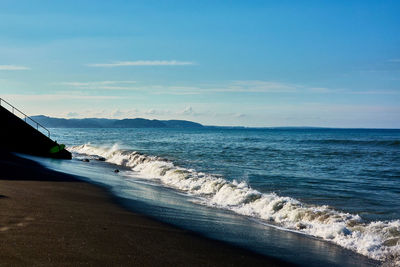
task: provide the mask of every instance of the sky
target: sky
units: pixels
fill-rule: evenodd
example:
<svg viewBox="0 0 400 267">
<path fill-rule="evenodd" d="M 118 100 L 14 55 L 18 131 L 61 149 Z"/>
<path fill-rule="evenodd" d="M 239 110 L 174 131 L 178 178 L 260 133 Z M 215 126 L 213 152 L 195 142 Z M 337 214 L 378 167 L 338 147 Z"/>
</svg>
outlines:
<svg viewBox="0 0 400 267">
<path fill-rule="evenodd" d="M 0 0 L 0 96 L 28 114 L 68 118 L 100 117 L 114 118 L 183 119 L 210 125 L 270 127 L 279 126 L 309 126 L 367 128 L 400 128 L 400 1 L 379 0 L 313 1 L 206 1 L 124 1 L 120 0 L 106 1 L 14 1 Z"/>
</svg>

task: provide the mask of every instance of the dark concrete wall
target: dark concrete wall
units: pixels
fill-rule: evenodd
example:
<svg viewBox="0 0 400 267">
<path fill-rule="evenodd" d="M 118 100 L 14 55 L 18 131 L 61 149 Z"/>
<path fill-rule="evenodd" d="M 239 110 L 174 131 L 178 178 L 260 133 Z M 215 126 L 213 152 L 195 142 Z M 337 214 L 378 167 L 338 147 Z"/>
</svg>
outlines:
<svg viewBox="0 0 400 267">
<path fill-rule="evenodd" d="M 46 136 L 6 109 L 0 106 L 0 149 L 5 150 L 39 156 L 56 158 L 71 159 L 71 153 L 66 150 L 65 149 L 57 153 L 50 153 L 50 149 L 58 144 Z"/>
</svg>

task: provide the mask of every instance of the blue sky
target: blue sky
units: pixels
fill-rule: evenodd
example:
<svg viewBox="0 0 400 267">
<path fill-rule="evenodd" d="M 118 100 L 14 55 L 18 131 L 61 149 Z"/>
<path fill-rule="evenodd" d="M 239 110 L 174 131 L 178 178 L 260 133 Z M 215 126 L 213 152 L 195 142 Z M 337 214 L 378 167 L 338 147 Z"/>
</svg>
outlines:
<svg viewBox="0 0 400 267">
<path fill-rule="evenodd" d="M 367 127 L 400 128 L 400 1 L 394 1 L 182 1 L 32 1 L 4 1 L 0 1 L 0 95 L 28 113 L 70 118 L 85 117 L 172 119 L 187 119 L 210 125 Z"/>
</svg>

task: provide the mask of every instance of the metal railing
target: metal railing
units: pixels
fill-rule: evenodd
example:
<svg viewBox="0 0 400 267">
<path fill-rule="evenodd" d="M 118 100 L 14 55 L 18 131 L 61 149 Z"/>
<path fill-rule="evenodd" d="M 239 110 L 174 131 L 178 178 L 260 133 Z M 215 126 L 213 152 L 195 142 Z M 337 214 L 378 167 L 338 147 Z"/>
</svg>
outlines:
<svg viewBox="0 0 400 267">
<path fill-rule="evenodd" d="M 2 106 L 11 112 L 15 115 L 23 120 L 29 125 L 39 131 L 43 133 L 42 130 L 46 131 L 47 133 L 47 135 L 50 139 L 50 131 L 39 123 L 34 120 L 15 107 L 5 100 L 1 98 L 0 99 L 0 106 Z M 8 104 L 5 107 L 3 104 L 2 103 Z M 17 115 L 21 115 L 23 116 L 22 118 L 19 116 Z M 33 124 L 33 125 L 30 123 L 28 122 L 32 122 Z M 18 112 L 20 114 L 15 114 Z M 11 110 L 9 109 L 7 108 L 11 108 Z"/>
</svg>

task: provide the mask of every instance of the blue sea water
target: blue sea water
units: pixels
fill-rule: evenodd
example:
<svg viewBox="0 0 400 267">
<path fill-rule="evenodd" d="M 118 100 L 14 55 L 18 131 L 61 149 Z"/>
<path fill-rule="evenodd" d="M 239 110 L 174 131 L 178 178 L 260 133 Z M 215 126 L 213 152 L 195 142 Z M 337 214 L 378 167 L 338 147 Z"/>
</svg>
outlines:
<svg viewBox="0 0 400 267">
<path fill-rule="evenodd" d="M 203 235 L 228 242 L 265 254 L 303 265 L 374 265 L 377 261 L 400 265 L 400 130 L 354 129 L 314 129 L 310 128 L 242 129 L 211 128 L 199 129 L 67 129 L 52 129 L 52 138 L 65 145 L 74 153 L 74 160 L 59 162 L 41 159 L 42 163 L 52 168 L 86 177 L 89 181 L 107 186 L 115 195 L 119 196 L 122 204 L 133 210 L 145 213 L 160 220 L 195 231 Z M 92 159 L 89 163 L 80 161 L 84 158 Z M 106 162 L 96 161 L 100 157 L 104 157 Z M 117 174 L 112 171 L 117 168 L 121 171 Z"/>
</svg>

